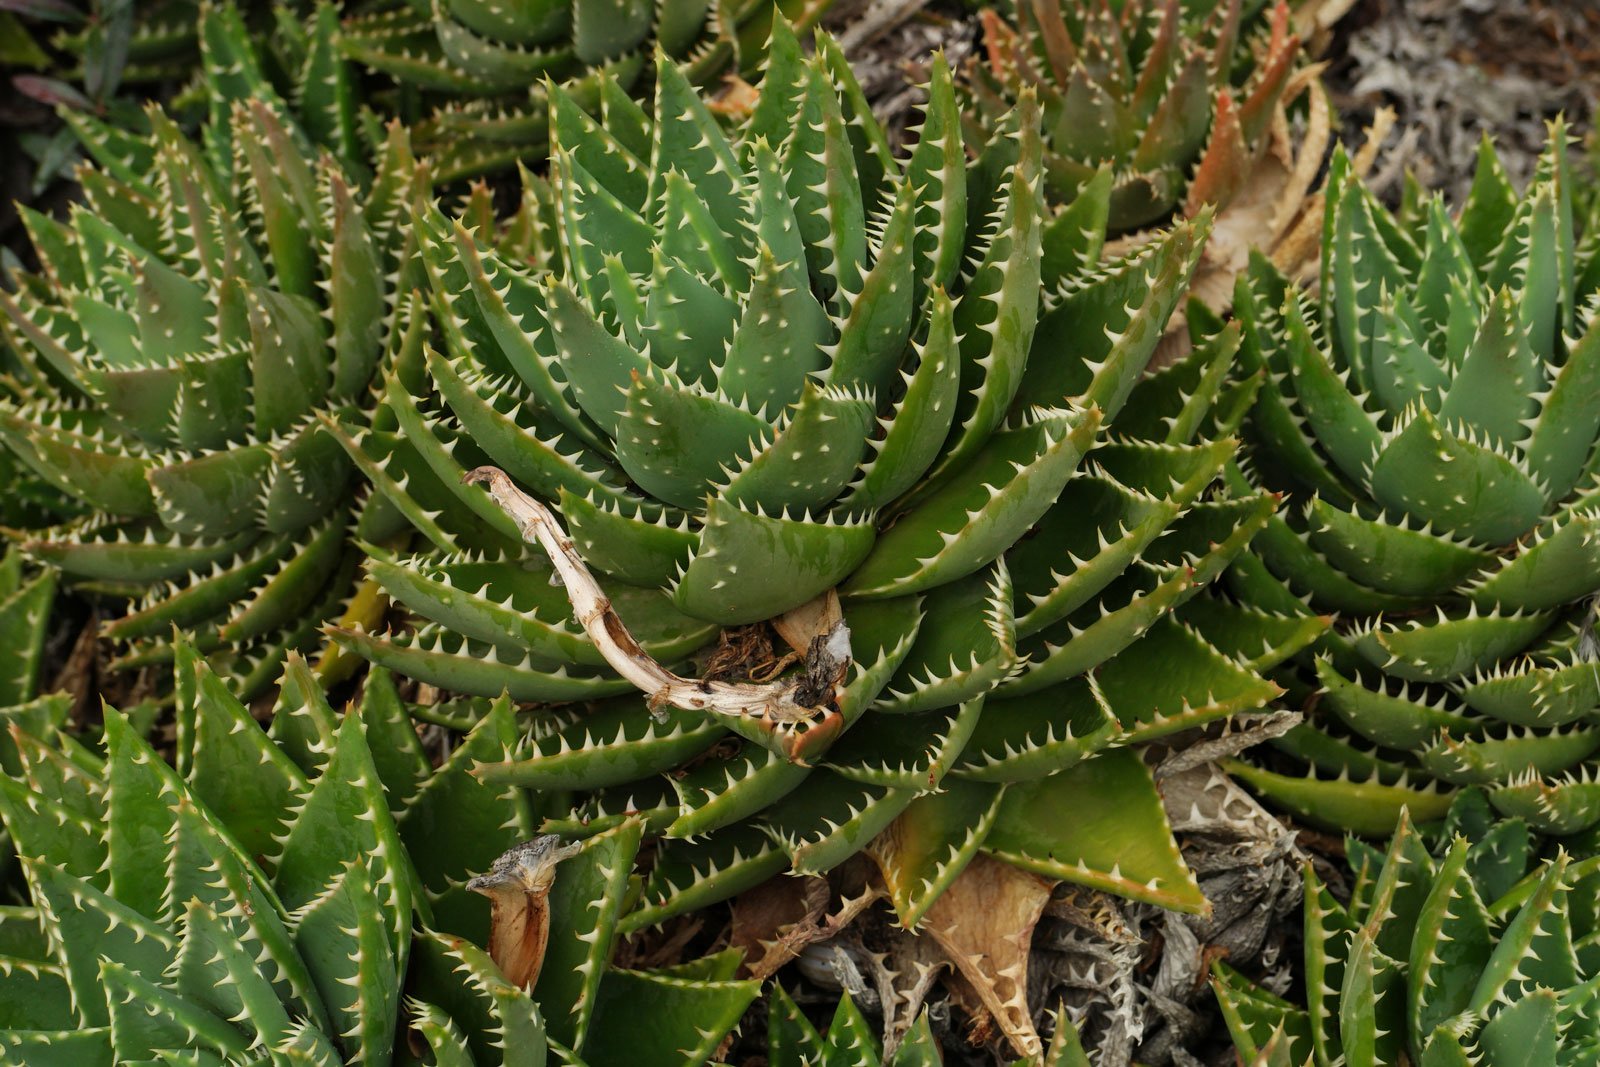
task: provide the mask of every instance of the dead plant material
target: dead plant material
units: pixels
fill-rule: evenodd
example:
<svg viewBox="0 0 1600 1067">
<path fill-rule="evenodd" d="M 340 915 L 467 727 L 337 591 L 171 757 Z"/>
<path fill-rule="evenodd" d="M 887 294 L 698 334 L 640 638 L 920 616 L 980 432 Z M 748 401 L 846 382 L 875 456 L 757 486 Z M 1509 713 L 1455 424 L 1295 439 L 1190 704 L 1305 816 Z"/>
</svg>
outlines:
<svg viewBox="0 0 1600 1067">
<path fill-rule="evenodd" d="M 837 721 L 836 730 L 842 726 L 835 699 L 850 665 L 850 633 L 841 616 L 829 632 L 808 644 L 804 668 L 798 675 L 763 684 L 737 683 L 683 678 L 667 670 L 639 645 L 595 580 L 560 523 L 545 506 L 519 490 L 502 470 L 484 465 L 462 476 L 465 483 L 484 485 L 493 501 L 513 519 L 527 542 L 539 545 L 550 557 L 572 604 L 574 615 L 609 665 L 644 694 L 653 707 L 668 706 L 782 724 Z M 795 734 L 792 739 L 798 745 L 806 735 Z"/>
<path fill-rule="evenodd" d="M 496 860 L 488 873 L 469 879 L 465 888 L 486 896 L 491 900 L 490 956 L 508 980 L 523 989 L 532 990 L 541 970 L 549 938 L 549 894 L 553 885 L 558 863 L 579 851 L 580 844 L 562 846 L 558 837 L 548 834 L 513 847 Z"/>
<path fill-rule="evenodd" d="M 986 1015 L 1022 1057 L 1041 1057 L 1043 1048 L 1028 1002 L 1028 975 L 1033 932 L 1052 894 L 1048 881 L 980 853 L 933 904 L 922 921 L 921 930 L 938 944 L 982 1007 L 974 1014 L 978 1037 L 987 1029 Z"/>
</svg>

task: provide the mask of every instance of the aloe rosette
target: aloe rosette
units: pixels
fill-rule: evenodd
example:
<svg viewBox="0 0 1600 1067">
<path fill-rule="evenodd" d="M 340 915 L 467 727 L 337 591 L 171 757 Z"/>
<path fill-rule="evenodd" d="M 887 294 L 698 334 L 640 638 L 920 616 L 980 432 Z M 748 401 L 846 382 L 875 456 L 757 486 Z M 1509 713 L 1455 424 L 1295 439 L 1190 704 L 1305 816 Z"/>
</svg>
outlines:
<svg viewBox="0 0 1600 1067">
<path fill-rule="evenodd" d="M 1052 218 L 1041 203 L 1037 112 L 1030 96 L 969 167 L 948 70 L 936 62 L 921 139 L 906 159 L 894 157 L 825 35 L 810 59 L 780 22 L 760 101 L 738 137 L 726 136 L 676 67 L 660 68 L 654 122 L 636 108 L 599 127 L 557 93 L 552 124 L 560 268 L 546 276 L 529 273 L 427 207 L 417 221 L 444 348 L 399 361 L 382 388 L 402 434 L 343 429 L 345 445 L 383 496 L 413 519 L 423 551 L 374 553 L 368 572 L 416 623 L 389 634 L 335 627 L 335 639 L 376 663 L 455 692 L 567 706 L 539 713 L 526 758 L 479 770 L 491 780 L 583 792 L 583 804 L 548 825 L 582 836 L 638 811 L 664 843 L 629 929 L 723 898 L 784 869 L 824 871 L 875 839 L 904 921 L 912 924 L 981 847 L 1042 872 L 1177 906 L 1204 909 L 1133 743 L 1259 707 L 1279 692 L 1257 673 L 1313 638 L 1319 626 L 1194 597 L 1272 512 L 1271 496 L 1209 494 L 1236 442 L 1226 435 L 1259 383 L 1224 384 L 1237 333 L 1219 328 L 1183 363 L 1141 382 L 1141 373 L 1192 268 L 1206 222 L 1185 223 L 1127 260 L 1098 265 L 1108 184 Z M 545 557 L 467 472 L 491 461 L 560 511 L 572 541 L 645 654 L 682 665 L 727 627 L 763 623 L 837 589 L 853 659 L 836 703 L 798 721 L 647 706 L 578 622 Z M 1061 805 L 1080 814 L 1071 827 L 1035 814 Z"/>
<path fill-rule="evenodd" d="M 1303 1009 L 1251 983 L 1221 962 L 1214 967 L 1213 986 L 1242 1061 L 1278 1065 L 1479 1064 L 1488 1067 L 1533 1063 L 1591 1063 L 1600 1055 L 1600 1017 L 1596 1011 L 1596 924 L 1592 900 L 1599 872 L 1595 860 L 1575 861 L 1563 851 L 1540 861 L 1521 819 L 1497 819 L 1482 798 L 1467 790 L 1450 813 L 1441 835 L 1432 843 L 1403 819 L 1385 852 L 1362 848 L 1349 902 L 1341 902 L 1308 864 L 1305 879 L 1305 982 L 1309 998 Z"/>
<path fill-rule="evenodd" d="M 219 677 L 185 644 L 178 652 L 176 768 L 170 767 L 125 717 L 107 709 L 102 740 L 91 746 L 8 709 L 0 756 L 13 774 L 0 784 L 0 817 L 21 858 L 27 902 L 0 908 L 0 1000 L 6 1007 L 0 1041 L 7 1062 L 84 1066 L 139 1063 L 321 1064 L 410 1062 L 407 1034 L 438 1063 L 536 1067 L 555 1057 L 593 1064 L 703 1063 L 753 999 L 759 984 L 732 980 L 738 954 L 710 956 L 665 973 L 613 967 L 615 922 L 640 833 L 637 822 L 595 837 L 561 861 L 547 897 L 552 926 L 543 969 L 530 990 L 514 985 L 488 955 L 489 905 L 466 888 L 469 877 L 490 868 L 500 852 L 533 833 L 533 800 L 521 790 L 475 779 L 474 763 L 506 757 L 520 740 L 509 703 L 490 707 L 452 755 L 434 767 L 388 675 L 371 672 L 358 702 L 334 712 L 303 662 L 290 661 L 270 729 L 265 731 Z M 627 1036 L 641 1025 L 652 1035 L 646 1048 Z"/>
<path fill-rule="evenodd" d="M 1600 431 L 1600 333 L 1593 321 L 1594 272 L 1579 245 L 1564 132 L 1557 128 L 1530 188 L 1519 198 L 1486 144 L 1470 199 L 1453 219 L 1438 200 L 1419 201 L 1401 218 L 1379 206 L 1336 155 L 1328 187 L 1320 299 L 1311 299 L 1258 262 L 1236 294 L 1245 333 L 1243 362 L 1272 374 L 1279 388 L 1261 392 L 1252 420 L 1252 469 L 1235 477 L 1294 493 L 1295 505 L 1270 523 L 1230 574 L 1243 599 L 1275 611 L 1336 610 L 1343 619 L 1336 639 L 1321 648 L 1311 682 L 1321 689 L 1311 723 L 1280 743 L 1314 770 L 1307 780 L 1238 765 L 1244 779 L 1303 817 L 1367 833 L 1384 834 L 1404 804 L 1419 821 L 1442 816 L 1451 786 L 1483 785 L 1501 810 L 1526 817 L 1547 833 L 1576 833 L 1600 821 L 1600 797 L 1588 762 L 1600 743 L 1593 722 L 1600 706 L 1588 599 L 1600 586 L 1594 446 Z"/>
<path fill-rule="evenodd" d="M 1132 231 L 1162 221 L 1180 207 L 1190 216 L 1206 203 L 1222 208 L 1245 181 L 1252 163 L 1262 152 L 1274 114 L 1299 55 L 1300 37 L 1291 31 L 1289 6 L 1279 2 L 1266 19 L 1244 18 L 1241 0 L 1184 3 L 1137 0 L 1063 3 L 1058 0 L 1018 0 L 1014 26 L 990 10 L 983 13 L 985 53 L 970 60 L 966 72 L 969 127 L 986 129 L 1012 106 L 1025 85 L 1037 93 L 1043 117 L 1045 191 L 1052 202 L 1069 202 L 1105 167 L 1113 172 L 1109 225 L 1114 232 Z M 1269 23 L 1265 32 L 1251 32 L 1258 20 Z"/>
<path fill-rule="evenodd" d="M 587 0 L 542 0 L 536 3 L 495 3 L 482 0 L 393 0 L 352 13 L 344 21 L 340 37 L 342 52 L 360 66 L 390 76 L 402 90 L 394 105 L 402 116 L 415 123 L 418 148 L 429 153 L 435 179 L 444 182 L 543 158 L 548 146 L 549 83 L 561 84 L 593 113 L 617 107 L 659 54 L 684 68 L 696 84 L 708 85 L 725 74 L 753 70 L 762 58 L 761 47 L 776 8 L 807 25 L 820 16 L 831 0 L 732 0 L 726 4 L 702 0 L 600 4 Z"/>
<path fill-rule="evenodd" d="M 18 381 L 0 403 L 0 444 L 83 515 L 57 526 L 7 531 L 27 552 L 94 590 L 133 598 L 128 611 L 105 626 L 105 635 L 128 643 L 127 666 L 169 660 L 171 627 L 190 629 L 207 652 L 230 648 L 259 687 L 271 682 L 283 650 L 315 636 L 315 624 L 338 610 L 357 562 L 345 544 L 352 519 L 350 463 L 316 417 L 327 410 L 362 411 L 368 404 L 370 378 L 389 346 L 406 237 L 399 220 L 417 171 L 402 130 L 392 129 L 367 180 L 311 145 L 317 124 L 298 124 L 263 76 L 236 12 L 216 8 L 206 26 L 218 77 L 214 116 L 196 142 L 158 109 L 148 111 L 149 135 L 120 131 L 85 117 L 74 119 L 99 166 L 81 171 L 84 199 L 63 222 L 24 210 L 41 269 L 14 277 L 0 297 L 0 328 L 17 359 Z M 382 514 L 366 517 L 374 537 L 385 527 Z M 302 115 L 320 113 L 303 98 Z"/>
</svg>

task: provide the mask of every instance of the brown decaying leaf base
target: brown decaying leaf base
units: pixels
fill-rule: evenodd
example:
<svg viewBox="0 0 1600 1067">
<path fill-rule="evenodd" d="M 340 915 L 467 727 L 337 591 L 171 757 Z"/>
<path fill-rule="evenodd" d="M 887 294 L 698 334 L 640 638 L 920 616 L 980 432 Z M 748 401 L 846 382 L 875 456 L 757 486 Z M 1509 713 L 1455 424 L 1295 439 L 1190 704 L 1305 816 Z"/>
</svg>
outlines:
<svg viewBox="0 0 1600 1067">
<path fill-rule="evenodd" d="M 1027 1004 L 1029 958 L 1033 932 L 1051 895 L 1051 883 L 980 853 L 933 905 L 921 922 L 920 929 L 938 943 L 988 1014 L 992 1016 L 1016 1050 L 1025 1057 L 1039 1057 L 1044 1050 Z"/>
<path fill-rule="evenodd" d="M 515 846 L 496 860 L 488 873 L 469 879 L 465 888 L 488 897 L 491 902 L 490 956 L 509 981 L 531 991 L 540 973 L 549 939 L 549 896 L 558 863 L 578 851 L 579 845 L 561 846 L 555 836 L 543 836 Z"/>
</svg>

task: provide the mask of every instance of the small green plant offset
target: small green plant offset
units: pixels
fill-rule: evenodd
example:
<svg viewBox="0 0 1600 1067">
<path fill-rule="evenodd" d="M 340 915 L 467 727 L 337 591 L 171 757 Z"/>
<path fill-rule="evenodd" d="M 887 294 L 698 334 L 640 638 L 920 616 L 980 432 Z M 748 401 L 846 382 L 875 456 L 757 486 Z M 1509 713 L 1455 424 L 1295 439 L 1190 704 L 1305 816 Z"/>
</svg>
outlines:
<svg viewBox="0 0 1600 1067">
<path fill-rule="evenodd" d="M 733 0 L 727 4 L 700 0 L 603 4 L 580 0 L 533 3 L 497 3 L 480 0 L 391 0 L 355 11 L 344 20 L 340 47 L 355 63 L 390 76 L 402 87 L 394 107 L 416 121 L 414 134 L 419 150 L 428 153 L 436 181 L 447 181 L 542 158 L 547 148 L 549 83 L 561 84 L 592 113 L 621 107 L 627 93 L 656 58 L 680 64 L 696 84 L 709 85 L 724 74 L 756 69 L 774 12 L 780 7 L 803 25 L 816 20 L 831 0 Z M 418 96 L 432 104 L 418 111 Z"/>
<path fill-rule="evenodd" d="M 100 166 L 81 172 L 84 198 L 63 222 L 24 209 L 39 264 L 37 274 L 18 274 L 0 295 L 0 326 L 18 364 L 0 400 L 0 445 L 83 516 L 55 526 L 7 531 L 32 556 L 59 566 L 71 580 L 133 602 L 103 633 L 127 644 L 128 667 L 171 659 L 170 629 L 182 626 L 206 652 L 228 650 L 254 690 L 271 683 L 285 648 L 301 645 L 348 591 L 358 558 L 347 550 L 353 468 L 317 417 L 326 411 L 359 412 L 369 404 L 369 381 L 396 336 L 393 294 L 406 276 L 403 217 L 417 173 L 403 130 L 392 129 L 369 178 L 312 145 L 339 143 L 338 126 L 309 94 L 301 94 L 299 124 L 261 74 L 236 11 L 215 8 L 203 26 L 217 79 L 213 116 L 197 142 L 158 109 L 148 111 L 149 136 L 120 131 L 84 115 L 72 118 Z M 379 537 L 385 516 L 367 514 L 362 528 Z"/>
<path fill-rule="evenodd" d="M 1380 835 L 1390 831 L 1403 804 L 1419 822 L 1443 816 L 1450 786 L 1485 785 L 1495 806 L 1549 833 L 1576 833 L 1600 821 L 1600 792 L 1588 762 L 1600 743 L 1593 721 L 1600 703 L 1590 596 L 1600 587 L 1600 531 L 1594 447 L 1600 424 L 1600 338 L 1591 297 L 1600 278 L 1580 243 L 1564 131 L 1557 127 L 1529 190 L 1517 197 L 1490 147 L 1484 146 L 1472 195 L 1455 219 L 1436 198 L 1395 217 L 1374 200 L 1336 155 L 1328 184 L 1320 297 L 1311 298 L 1258 261 L 1237 288 L 1236 304 L 1244 331 L 1241 364 L 1269 372 L 1278 387 L 1261 391 L 1253 416 L 1249 480 L 1293 494 L 1294 506 L 1270 521 L 1229 575 L 1239 596 L 1262 609 L 1287 613 L 1338 612 L 1344 623 L 1315 659 L 1319 696 L 1311 724 L 1280 743 L 1313 770 L 1302 780 L 1239 764 L 1240 776 L 1289 811 L 1320 824 Z"/>
<path fill-rule="evenodd" d="M 989 130 L 1014 104 L 1025 85 L 1037 93 L 1043 117 L 1045 190 L 1052 203 L 1070 202 L 1108 166 L 1111 172 L 1110 229 L 1120 233 L 1160 222 L 1181 206 L 1191 216 L 1204 204 L 1225 205 L 1245 180 L 1262 145 L 1300 50 L 1286 3 L 1277 3 L 1270 17 L 1270 29 L 1256 37 L 1237 0 L 1175 4 L 1140 0 L 1076 2 L 1017 0 L 1014 27 L 992 11 L 983 12 L 986 56 L 968 64 L 969 131 Z"/>
<path fill-rule="evenodd" d="M 503 758 L 517 737 L 510 706 L 499 702 L 438 768 L 425 757 L 409 714 L 383 672 L 369 674 L 361 701 L 340 715 L 331 709 L 303 663 L 291 660 L 268 734 L 189 646 L 178 646 L 177 770 L 170 768 L 125 717 L 108 708 L 99 751 L 8 708 L 0 756 L 13 774 L 0 784 L 0 815 L 21 859 L 29 904 L 0 908 L 0 1004 L 6 1005 L 0 1043 L 6 1063 L 83 1066 L 144 1063 L 321 1064 L 415 1062 L 405 1050 L 404 1018 L 439 1064 L 537 1066 L 552 1056 L 593 1065 L 704 1063 L 756 994 L 758 983 L 732 981 L 737 953 L 708 957 L 666 972 L 629 971 L 610 966 L 616 922 L 641 829 L 636 821 L 591 839 L 561 862 L 547 902 L 552 919 L 544 966 L 530 992 L 513 985 L 487 955 L 489 908 L 465 883 L 534 829 L 529 796 L 473 777 L 474 764 Z"/>
<path fill-rule="evenodd" d="M 520 759 L 479 769 L 484 779 L 580 792 L 581 807 L 550 825 L 584 835 L 638 811 L 665 842 L 630 929 L 727 897 L 783 869 L 823 872 L 873 842 L 903 921 L 911 926 L 981 848 L 1042 873 L 1179 908 L 1204 909 L 1134 744 L 1261 707 L 1280 691 L 1258 673 L 1316 638 L 1320 621 L 1283 620 L 1197 596 L 1274 509 L 1269 494 L 1209 495 L 1237 442 L 1227 435 L 1260 379 L 1223 389 L 1236 332 L 1205 334 L 1191 359 L 1141 382 L 1142 372 L 1192 269 L 1207 219 L 1183 223 L 1129 259 L 1097 265 L 1109 189 L 1104 185 L 1053 218 L 1043 205 L 1037 105 L 1030 93 L 969 166 L 948 71 L 936 63 L 922 138 L 905 161 L 893 156 L 830 38 L 808 59 L 780 22 L 760 103 L 737 138 L 725 136 L 678 67 L 660 68 L 655 122 L 638 109 L 613 111 L 602 129 L 557 91 L 552 115 L 560 270 L 530 275 L 430 208 L 416 219 L 444 349 L 397 362 L 382 387 L 401 434 L 343 430 L 346 447 L 384 497 L 409 516 L 427 547 L 410 555 L 373 549 L 368 573 L 417 620 L 409 633 L 334 629 L 336 640 L 372 661 L 450 691 L 569 706 L 541 714 Z M 648 706 L 577 619 L 545 556 L 486 491 L 462 476 L 490 462 L 558 508 L 577 549 L 644 653 L 685 673 L 725 627 L 734 645 L 837 588 L 853 661 L 833 704 L 782 717 Z"/>
<path fill-rule="evenodd" d="M 1595 1063 L 1600 1056 L 1596 968 L 1600 961 L 1595 895 L 1600 873 L 1595 860 L 1575 862 L 1563 851 L 1541 861 L 1534 856 L 1528 827 L 1519 819 L 1496 821 L 1479 794 L 1466 790 L 1433 846 L 1404 818 L 1384 854 L 1361 848 L 1349 904 L 1341 903 L 1308 865 L 1306 873 L 1304 979 L 1310 1001 L 1301 1009 L 1250 983 L 1222 962 L 1215 966 L 1214 988 L 1243 1063 L 1369 1067 L 1406 1063 L 1443 1067 Z"/>
</svg>

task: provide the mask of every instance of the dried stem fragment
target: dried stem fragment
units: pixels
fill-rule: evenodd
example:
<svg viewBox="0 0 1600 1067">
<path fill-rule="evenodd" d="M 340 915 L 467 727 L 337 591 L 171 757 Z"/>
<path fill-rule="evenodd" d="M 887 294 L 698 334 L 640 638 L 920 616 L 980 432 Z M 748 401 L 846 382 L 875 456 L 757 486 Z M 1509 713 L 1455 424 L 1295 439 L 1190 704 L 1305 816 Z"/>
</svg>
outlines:
<svg viewBox="0 0 1600 1067">
<path fill-rule="evenodd" d="M 525 540 L 543 548 L 549 555 L 572 603 L 574 614 L 612 669 L 647 695 L 652 706 L 666 706 L 786 722 L 798 722 L 815 718 L 836 703 L 838 688 L 846 676 L 850 661 L 849 630 L 840 617 L 826 635 L 813 640 L 806 652 L 804 670 L 794 678 L 759 685 L 682 678 L 668 671 L 640 646 L 615 611 L 555 516 L 542 504 L 520 491 L 502 470 L 485 465 L 465 474 L 465 483 L 484 485 L 491 498 L 516 522 Z"/>
<path fill-rule="evenodd" d="M 465 888 L 488 897 L 491 903 L 490 955 L 507 979 L 523 989 L 532 990 L 540 973 L 549 938 L 549 896 L 558 862 L 576 853 L 581 846 L 577 844 L 562 846 L 558 837 L 549 834 L 518 845 L 499 856 L 488 873 L 468 880 Z"/>
</svg>

